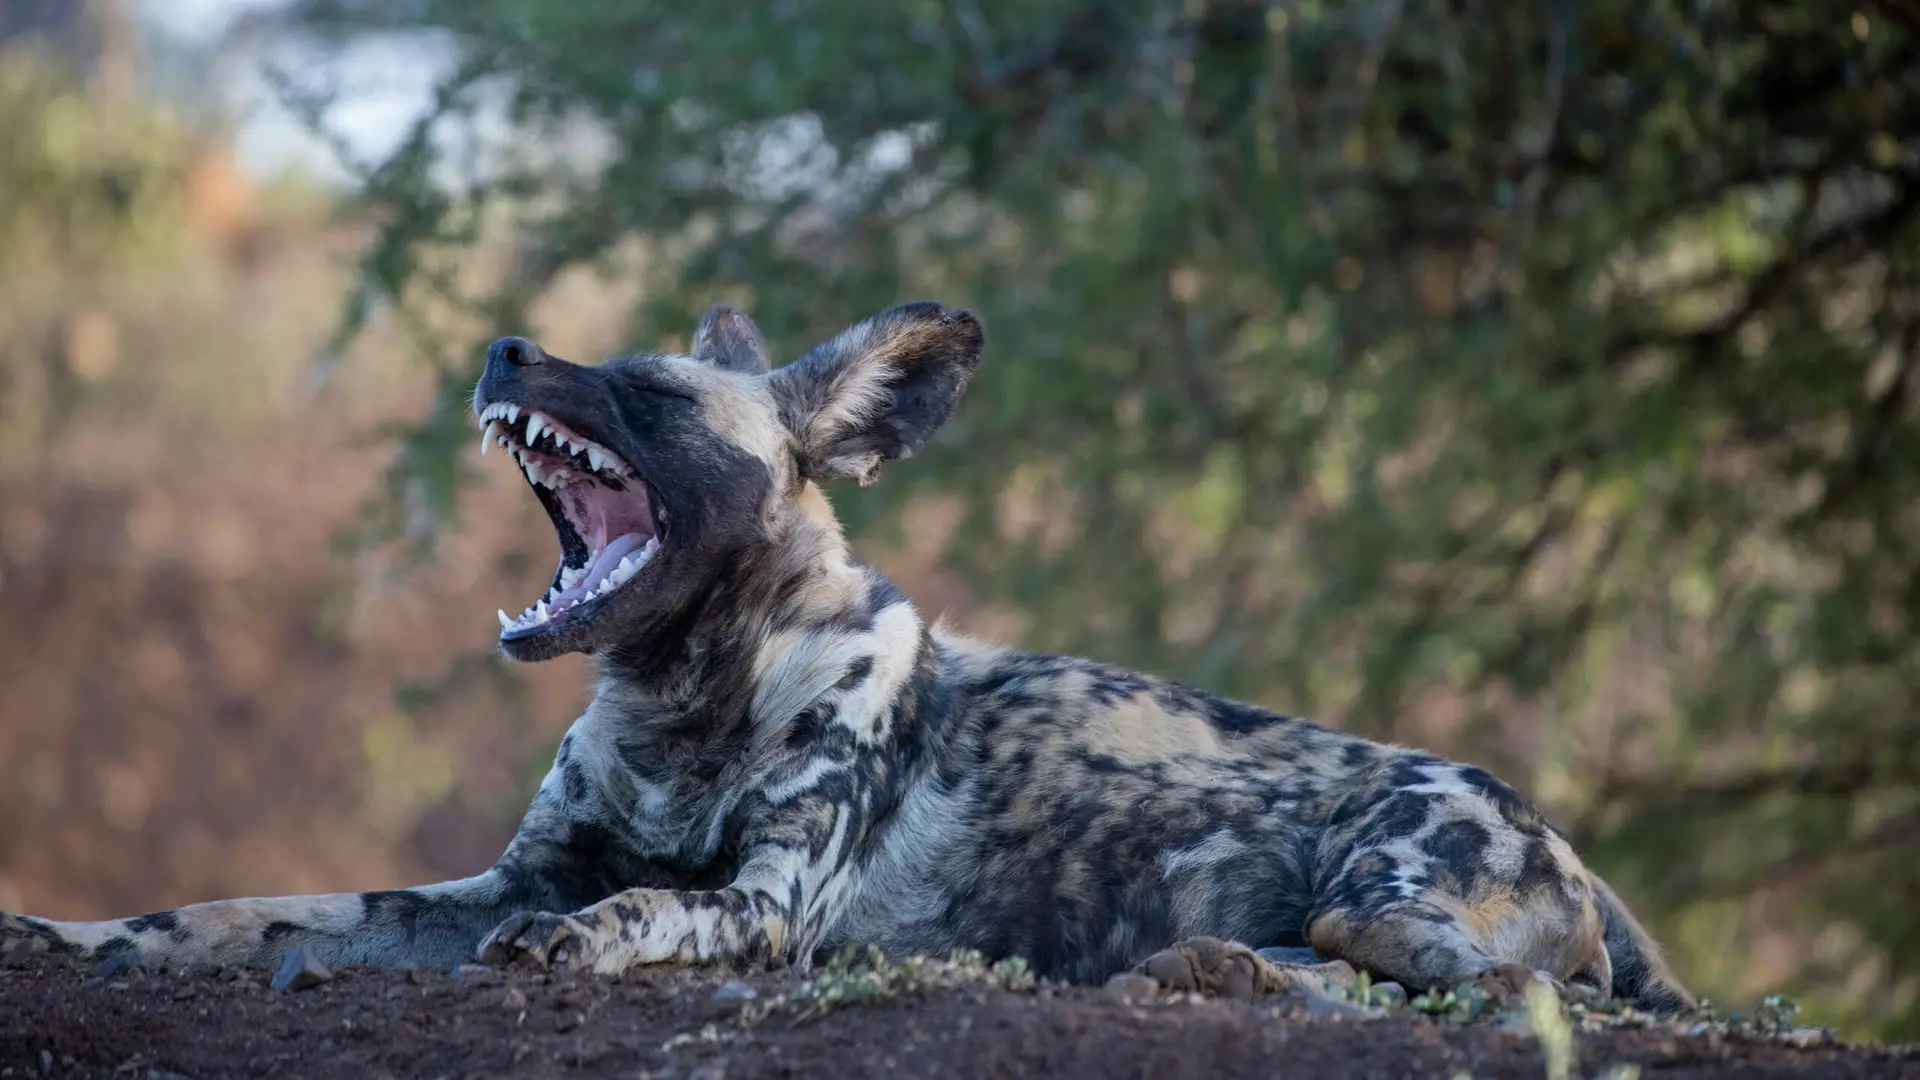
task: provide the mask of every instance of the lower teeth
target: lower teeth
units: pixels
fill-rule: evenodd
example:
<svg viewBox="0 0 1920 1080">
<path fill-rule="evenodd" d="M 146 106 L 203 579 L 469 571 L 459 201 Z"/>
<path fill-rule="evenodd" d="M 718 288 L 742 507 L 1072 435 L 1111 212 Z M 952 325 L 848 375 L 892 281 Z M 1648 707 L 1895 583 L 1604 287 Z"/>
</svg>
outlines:
<svg viewBox="0 0 1920 1080">
<path fill-rule="evenodd" d="M 606 596 L 630 579 L 649 563 L 660 547 L 656 537 L 648 540 L 643 548 L 626 556 L 592 588 L 577 598 L 563 604 L 555 603 L 562 592 L 577 587 L 586 574 L 588 567 L 562 568 L 559 585 L 553 588 L 539 601 L 516 618 L 508 616 L 503 610 L 498 613 L 502 628 L 506 630 L 521 629 L 546 623 L 553 616 L 586 602 Z"/>
</svg>

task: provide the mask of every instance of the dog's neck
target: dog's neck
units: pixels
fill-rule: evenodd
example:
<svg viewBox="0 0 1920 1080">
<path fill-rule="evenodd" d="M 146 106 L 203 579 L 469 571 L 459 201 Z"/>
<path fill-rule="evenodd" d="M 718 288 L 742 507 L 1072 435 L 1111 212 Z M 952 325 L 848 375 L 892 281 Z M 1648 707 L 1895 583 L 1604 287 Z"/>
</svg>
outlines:
<svg viewBox="0 0 1920 1080">
<path fill-rule="evenodd" d="M 882 574 L 854 560 L 839 525 L 816 488 L 806 483 L 801 498 L 789 504 L 764 541 L 716 561 L 710 586 L 675 614 L 651 626 L 630 641 L 595 653 L 599 677 L 597 695 L 635 727 L 653 728 L 653 736 L 703 742 L 746 737 L 751 730 L 784 723 L 792 717 L 764 714 L 780 707 L 765 700 L 771 673 L 800 673 L 831 660 L 833 649 L 822 649 L 822 635 L 862 633 L 871 624 L 876 604 L 905 602 Z M 919 641 L 873 641 L 872 648 L 918 650 Z"/>
</svg>

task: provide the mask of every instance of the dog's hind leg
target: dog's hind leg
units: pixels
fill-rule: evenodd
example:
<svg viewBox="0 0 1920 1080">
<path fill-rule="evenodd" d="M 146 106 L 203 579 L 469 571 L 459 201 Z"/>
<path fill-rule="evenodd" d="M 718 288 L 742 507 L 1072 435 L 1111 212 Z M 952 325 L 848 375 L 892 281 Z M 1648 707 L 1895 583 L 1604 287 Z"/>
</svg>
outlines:
<svg viewBox="0 0 1920 1080">
<path fill-rule="evenodd" d="M 1424 754 L 1406 753 L 1385 759 L 1349 787 L 1317 823 L 1304 936 L 1315 952 L 1404 985 L 1411 992 L 1477 982 L 1496 995 L 1516 991 L 1538 970 L 1553 979 L 1610 988 L 1611 972 L 1601 913 L 1589 874 L 1543 816 L 1512 789 L 1478 768 L 1456 765 Z M 1185 942 L 1168 951 L 1196 965 L 1258 966 L 1251 978 L 1264 989 L 1326 979 L 1330 965 L 1273 964 L 1243 947 L 1226 955 L 1215 946 Z M 1162 955 L 1141 967 L 1148 975 L 1180 969 Z"/>
</svg>

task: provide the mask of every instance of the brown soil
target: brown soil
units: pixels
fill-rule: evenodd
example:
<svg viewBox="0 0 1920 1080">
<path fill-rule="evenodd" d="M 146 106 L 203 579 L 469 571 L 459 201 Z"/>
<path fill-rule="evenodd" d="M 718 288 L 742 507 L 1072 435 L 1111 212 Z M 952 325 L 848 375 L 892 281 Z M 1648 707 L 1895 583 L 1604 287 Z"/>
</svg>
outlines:
<svg viewBox="0 0 1920 1080">
<path fill-rule="evenodd" d="M 347 970 L 311 990 L 275 991 L 266 972 L 126 973 L 100 978 L 57 962 L 37 960 L 0 972 L 0 1077 L 648 1077 L 708 1080 L 775 1076 L 1212 1077 L 1541 1077 L 1547 1075 L 1538 1042 L 1524 1034 L 1340 1007 L 1325 1015 L 1217 1001 L 1125 1005 L 1093 989 L 1044 987 L 1024 994 L 968 985 L 844 1007 L 798 1023 L 787 1010 L 743 1026 L 742 1011 L 783 993 L 794 977 L 767 974 L 744 981 L 760 995 L 755 1003 L 722 991 L 722 975 L 663 971 L 620 980 L 578 979 L 528 971 L 468 969 L 467 977 Z M 1773 1041 L 1622 1029 L 1577 1037 L 1578 1075 L 1597 1076 L 1617 1065 L 1637 1065 L 1644 1077 L 1920 1077 L 1920 1057 L 1912 1048 L 1794 1047 Z"/>
</svg>

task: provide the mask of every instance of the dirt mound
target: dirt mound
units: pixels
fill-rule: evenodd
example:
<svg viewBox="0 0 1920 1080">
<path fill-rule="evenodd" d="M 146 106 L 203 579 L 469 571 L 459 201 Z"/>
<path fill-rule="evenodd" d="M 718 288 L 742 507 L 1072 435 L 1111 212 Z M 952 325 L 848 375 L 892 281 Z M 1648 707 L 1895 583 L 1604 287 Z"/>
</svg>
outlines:
<svg viewBox="0 0 1920 1080">
<path fill-rule="evenodd" d="M 86 1077 L 675 1077 L 683 1080 L 790 1076 L 1253 1077 L 1539 1077 L 1548 1075 L 1539 1042 L 1525 1034 L 1342 1006 L 1316 1010 L 1208 1001 L 1137 1005 L 1111 1000 L 1097 989 L 1042 986 L 1022 993 L 967 983 L 844 1005 L 812 1018 L 795 1006 L 766 1011 L 799 985 L 795 975 L 762 975 L 739 981 L 701 972 L 656 972 L 618 980 L 578 979 L 520 970 L 466 969 L 459 975 L 344 970 L 306 990 L 273 990 L 268 972 L 226 970 L 167 975 L 133 971 L 97 977 L 62 963 L 40 960 L 0 971 L 0 1076 Z M 1920 1077 L 1920 1059 L 1909 1049 L 1787 1045 L 1771 1041 L 1621 1029 L 1578 1036 L 1576 1075 L 1597 1076 L 1624 1064 L 1658 1077 Z"/>
</svg>

